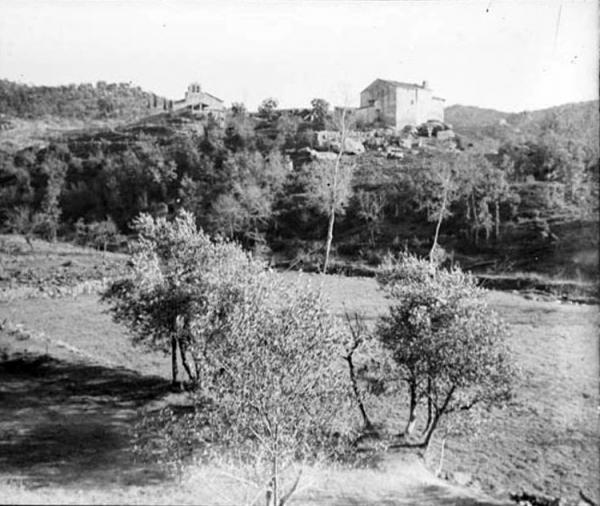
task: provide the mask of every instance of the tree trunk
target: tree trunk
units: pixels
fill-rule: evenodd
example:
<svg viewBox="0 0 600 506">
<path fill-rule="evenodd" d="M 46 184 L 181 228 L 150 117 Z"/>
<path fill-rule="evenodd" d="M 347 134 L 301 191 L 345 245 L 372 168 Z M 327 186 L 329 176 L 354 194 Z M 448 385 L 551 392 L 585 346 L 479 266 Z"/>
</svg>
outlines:
<svg viewBox="0 0 600 506">
<path fill-rule="evenodd" d="M 301 468 L 294 482 L 288 491 L 283 495 L 279 501 L 279 505 L 277 506 L 284 506 L 296 490 L 301 478 L 302 474 L 302 470 Z"/>
<path fill-rule="evenodd" d="M 348 363 L 349 367 L 349 372 L 352 386 L 357 402 L 363 421 L 364 429 L 368 431 L 372 430 L 373 426 L 367 414 L 360 392 L 356 378 L 355 370 L 353 362 L 352 355 L 351 354 L 345 357 Z"/>
<path fill-rule="evenodd" d="M 444 402 L 440 408 L 434 407 L 434 415 L 430 426 L 426 434 L 425 439 L 421 445 L 423 448 L 427 449 L 430 443 L 431 438 L 441 418 L 445 412 L 450 402 L 456 387 L 454 385 L 448 393 L 444 401 Z"/>
<path fill-rule="evenodd" d="M 416 424 L 416 410 L 417 406 L 416 389 L 416 384 L 410 384 L 409 389 L 410 400 L 409 401 L 409 412 L 407 424 L 403 433 L 404 437 L 407 438 L 411 436 L 414 431 Z"/>
<path fill-rule="evenodd" d="M 172 386 L 177 388 L 178 384 L 178 375 L 177 352 L 177 344 L 178 342 L 176 337 L 171 337 L 171 354 L 172 376 Z"/>
<path fill-rule="evenodd" d="M 345 140 L 346 135 L 345 118 L 346 111 L 344 109 L 342 116 L 340 150 L 336 158 L 334 168 L 334 174 L 332 188 L 332 197 L 326 247 L 326 251 L 323 269 L 323 273 L 326 274 L 328 269 L 331 246 L 333 238 L 333 233 L 337 201 L 338 184 L 337 184 L 340 165 L 344 150 Z"/>
<path fill-rule="evenodd" d="M 429 446 L 431 438 L 438 424 L 441 417 L 441 413 L 435 412 L 431 423 L 426 433 L 425 438 L 421 445 L 423 448 L 427 449 Z"/>
<path fill-rule="evenodd" d="M 430 262 L 433 262 L 434 258 L 434 253 L 437 248 L 438 239 L 441 226 L 447 203 L 447 199 L 449 188 L 450 178 L 449 174 L 444 184 L 443 195 L 443 199 L 441 208 L 436 227 L 433 243 L 430 253 Z"/>
<path fill-rule="evenodd" d="M 326 246 L 325 261 L 324 259 L 323 273 L 326 274 L 328 269 L 330 254 L 331 246 L 333 238 L 333 233 L 335 218 L 335 212 L 334 208 L 335 204 L 333 204 L 332 207 L 329 221 L 327 239 Z"/>
<path fill-rule="evenodd" d="M 184 341 L 179 341 L 179 347 L 180 355 L 183 366 L 187 374 L 189 379 L 192 383 L 196 383 L 197 379 L 192 370 L 189 364 L 187 357 L 187 344 L 184 344 Z"/>
<path fill-rule="evenodd" d="M 27 233 L 24 235 L 26 242 L 30 248 L 30 249 L 33 253 L 34 250 L 34 247 L 32 241 L 31 235 L 28 233 Z"/>
<path fill-rule="evenodd" d="M 272 471 L 271 482 L 266 492 L 266 506 L 278 506 L 278 472 L 277 449 L 276 449 L 271 461 L 272 467 Z"/>
<path fill-rule="evenodd" d="M 499 203 L 497 199 L 495 202 L 495 239 L 498 240 L 500 239 L 500 222 Z"/>
<path fill-rule="evenodd" d="M 444 456 L 446 441 L 445 437 L 442 441 L 441 448 L 440 458 L 437 471 L 436 472 L 436 476 L 440 477 L 443 469 L 444 457 Z"/>
<path fill-rule="evenodd" d="M 426 425 L 422 433 L 423 435 L 427 433 L 432 422 L 433 412 L 432 389 L 432 385 L 431 380 L 432 379 L 428 378 L 428 383 L 427 390 L 428 388 L 427 411 L 427 416 Z"/>
</svg>

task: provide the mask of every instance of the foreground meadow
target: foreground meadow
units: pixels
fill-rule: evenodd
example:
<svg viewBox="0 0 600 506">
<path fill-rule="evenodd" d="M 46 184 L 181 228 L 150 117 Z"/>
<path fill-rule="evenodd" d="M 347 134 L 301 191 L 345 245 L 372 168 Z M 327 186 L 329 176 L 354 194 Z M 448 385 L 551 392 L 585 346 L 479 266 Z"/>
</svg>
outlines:
<svg viewBox="0 0 600 506">
<path fill-rule="evenodd" d="M 9 502 L 150 502 L 173 502 L 209 504 L 236 504 L 252 493 L 247 486 L 213 469 L 190 469 L 180 486 L 167 481 L 159 467 L 137 465 L 130 457 L 128 430 L 141 408 L 159 409 L 178 397 L 168 392 L 169 362 L 162 356 L 131 346 L 123 329 L 113 323 L 95 294 L 75 297 L 19 299 L 0 303 L 0 342 L 3 403 L 0 407 L 1 450 L 0 459 L 1 486 Z M 312 469 L 295 501 L 299 504 L 493 504 L 476 493 L 476 488 L 505 501 L 509 493 L 522 490 L 576 499 L 580 489 L 597 500 L 600 495 L 597 488 L 599 439 L 598 432 L 598 307 L 531 300 L 513 293 L 489 292 L 489 302 L 511 325 L 510 346 L 521 370 L 516 396 L 507 409 L 493 412 L 472 434 L 449 438 L 445 446 L 442 475 L 467 477 L 473 491 L 455 489 L 410 456 L 398 455 L 377 470 Z M 372 279 L 305 275 L 325 289 L 333 313 L 342 317 L 345 311 L 361 311 L 370 323 L 386 310 L 387 303 Z M 427 466 L 433 470 L 439 466 L 441 445 L 438 437 L 425 456 Z M 298 273 L 281 273 L 291 279 Z"/>
</svg>

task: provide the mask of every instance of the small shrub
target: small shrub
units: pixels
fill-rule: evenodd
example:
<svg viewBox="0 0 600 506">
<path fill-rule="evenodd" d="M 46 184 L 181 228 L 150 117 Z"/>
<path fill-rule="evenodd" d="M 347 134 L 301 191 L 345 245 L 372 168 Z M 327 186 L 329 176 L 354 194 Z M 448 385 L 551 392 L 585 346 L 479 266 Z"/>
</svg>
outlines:
<svg viewBox="0 0 600 506">
<path fill-rule="evenodd" d="M 84 246 L 89 246 L 106 251 L 109 244 L 121 242 L 124 238 L 119 232 L 116 224 L 110 217 L 105 220 L 92 222 L 87 224 L 81 219 L 75 223 L 76 242 Z"/>
</svg>

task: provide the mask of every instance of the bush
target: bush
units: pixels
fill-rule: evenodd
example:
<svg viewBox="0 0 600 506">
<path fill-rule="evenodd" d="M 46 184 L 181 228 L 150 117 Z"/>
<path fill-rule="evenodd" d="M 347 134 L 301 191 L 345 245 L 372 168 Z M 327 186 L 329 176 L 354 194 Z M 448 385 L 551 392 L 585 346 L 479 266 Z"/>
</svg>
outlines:
<svg viewBox="0 0 600 506">
<path fill-rule="evenodd" d="M 81 218 L 75 224 L 76 242 L 84 246 L 89 246 L 106 251 L 109 244 L 119 243 L 124 240 L 124 236 L 119 234 L 118 227 L 110 217 L 105 220 L 86 224 Z"/>
<path fill-rule="evenodd" d="M 206 359 L 210 366 L 205 369 L 204 390 L 197 396 L 205 402 L 207 397 L 215 408 L 209 416 L 211 450 L 215 455 L 231 454 L 240 462 L 250 462 L 264 471 L 257 473 L 268 481 L 274 504 L 283 504 L 286 493 L 279 491 L 278 474 L 294 464 L 301 469 L 303 463 L 321 459 L 336 459 L 349 448 L 351 428 L 348 418 L 351 407 L 351 397 L 346 373 L 342 367 L 340 337 L 332 319 L 325 310 L 320 294 L 308 286 L 283 284 L 273 273 L 263 273 L 248 284 L 240 301 L 229 318 L 227 332 L 212 348 Z"/>
<path fill-rule="evenodd" d="M 396 368 L 386 381 L 400 383 L 409 390 L 409 414 L 404 436 L 410 437 L 419 422 L 419 416 L 425 408 L 425 419 L 421 426 L 421 446 L 427 446 L 442 417 L 451 413 L 466 412 L 475 407 L 488 407 L 502 403 L 510 397 L 511 379 L 514 373 L 507 350 L 503 342 L 506 328 L 495 313 L 488 308 L 484 300 L 484 291 L 477 287 L 473 278 L 458 269 L 444 270 L 433 263 L 404 254 L 398 259 L 388 258 L 378 278 L 379 283 L 393 301 L 388 314 L 379 320 L 376 335 L 391 357 Z"/>
<path fill-rule="evenodd" d="M 291 465 L 321 458 L 335 458 L 346 450 L 352 428 L 344 416 L 351 400 L 346 374 L 341 364 L 342 352 L 338 330 L 326 310 L 319 292 L 301 284 L 290 287 L 234 243 L 220 239 L 212 240 L 196 227 L 192 214 L 181 212 L 173 222 L 148 216 L 140 216 L 134 223 L 140 239 L 134 251 L 131 276 L 112 285 L 104 298 L 111 303 L 114 318 L 127 324 L 138 342 L 171 352 L 172 362 L 176 364 L 178 348 L 185 369 L 196 387 L 193 395 L 195 414 L 181 418 L 164 415 L 162 452 L 166 461 L 175 462 L 178 467 L 192 445 L 200 445 L 211 457 L 218 456 L 254 467 L 275 504 L 284 504 L 297 484 L 297 479 L 286 493 L 279 491 L 281 470 Z M 153 451 L 153 443 L 147 441 L 141 447 Z"/>
</svg>

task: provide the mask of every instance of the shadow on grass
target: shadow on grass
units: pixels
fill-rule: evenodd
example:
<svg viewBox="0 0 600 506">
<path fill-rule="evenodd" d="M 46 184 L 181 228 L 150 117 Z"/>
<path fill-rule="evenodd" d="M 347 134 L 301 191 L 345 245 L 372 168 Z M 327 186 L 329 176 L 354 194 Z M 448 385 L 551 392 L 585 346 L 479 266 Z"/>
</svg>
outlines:
<svg viewBox="0 0 600 506">
<path fill-rule="evenodd" d="M 502 504 L 508 504 L 471 497 L 465 497 L 454 494 L 446 487 L 434 485 L 425 485 L 418 489 L 414 489 L 400 497 L 393 495 L 385 496 L 378 499 L 371 498 L 367 499 L 360 497 L 352 497 L 344 496 L 332 503 L 332 506 L 411 506 L 419 505 L 440 506 L 498 506 Z"/>
<path fill-rule="evenodd" d="M 143 484 L 164 478 L 159 469 L 138 466 L 134 461 L 131 449 L 131 428 L 139 416 L 138 410 L 149 402 L 162 397 L 169 391 L 169 382 L 162 378 L 143 376 L 129 370 L 60 360 L 46 355 L 29 354 L 15 354 L 0 361 L 0 474 L 18 478 L 31 485 L 47 485 L 51 484 L 70 485 Z"/>
</svg>

